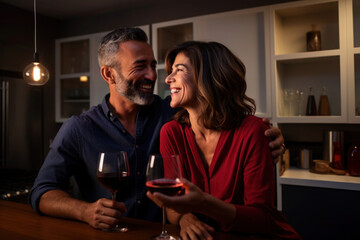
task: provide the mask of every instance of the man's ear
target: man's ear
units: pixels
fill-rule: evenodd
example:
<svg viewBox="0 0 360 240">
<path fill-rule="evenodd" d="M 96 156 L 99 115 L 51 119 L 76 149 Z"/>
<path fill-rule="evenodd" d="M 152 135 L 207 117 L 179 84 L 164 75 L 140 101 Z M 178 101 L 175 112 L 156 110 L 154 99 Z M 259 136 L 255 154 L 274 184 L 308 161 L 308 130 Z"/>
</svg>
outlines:
<svg viewBox="0 0 360 240">
<path fill-rule="evenodd" d="M 110 67 L 106 66 L 101 66 L 101 67 L 100 71 L 103 78 L 110 86 L 110 84 L 114 84 L 116 83 L 115 78 L 114 69 Z"/>
</svg>

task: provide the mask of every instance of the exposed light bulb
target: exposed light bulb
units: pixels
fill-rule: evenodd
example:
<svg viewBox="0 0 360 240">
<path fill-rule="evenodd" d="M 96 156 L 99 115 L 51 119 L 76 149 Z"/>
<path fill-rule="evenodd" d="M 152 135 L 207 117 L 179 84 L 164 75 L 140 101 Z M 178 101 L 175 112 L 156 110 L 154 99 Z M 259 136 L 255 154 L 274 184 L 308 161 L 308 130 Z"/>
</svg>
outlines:
<svg viewBox="0 0 360 240">
<path fill-rule="evenodd" d="M 39 56 L 37 52 L 36 33 L 36 0 L 34 0 L 34 43 L 35 47 L 34 58 L 34 62 L 26 66 L 23 72 L 23 77 L 24 81 L 30 85 L 36 86 L 40 86 L 45 84 L 49 79 L 49 73 L 47 69 L 39 62 Z"/>
<path fill-rule="evenodd" d="M 41 64 L 38 62 L 34 61 L 34 62 L 26 66 L 23 72 L 23 78 L 28 85 L 39 86 L 44 85 L 49 79 L 49 73 L 47 69 Z"/>
<path fill-rule="evenodd" d="M 40 69 L 38 65 L 40 64 L 38 63 L 34 63 L 33 72 L 33 77 L 34 81 L 38 81 L 40 80 L 40 76 L 41 74 Z"/>
</svg>

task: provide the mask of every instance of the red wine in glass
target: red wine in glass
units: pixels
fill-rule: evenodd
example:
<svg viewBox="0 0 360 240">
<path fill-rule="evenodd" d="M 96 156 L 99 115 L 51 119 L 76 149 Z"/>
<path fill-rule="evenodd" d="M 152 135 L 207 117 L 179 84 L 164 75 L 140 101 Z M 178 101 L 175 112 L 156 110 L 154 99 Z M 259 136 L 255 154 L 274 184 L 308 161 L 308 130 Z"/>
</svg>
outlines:
<svg viewBox="0 0 360 240">
<path fill-rule="evenodd" d="M 98 181 L 106 188 L 112 193 L 113 193 L 117 192 L 128 179 L 129 177 L 128 172 L 121 172 L 119 173 L 99 173 L 97 176 Z"/>
<path fill-rule="evenodd" d="M 123 151 L 112 153 L 100 153 L 98 159 L 97 178 L 100 183 L 111 192 L 112 196 L 112 200 L 115 201 L 117 192 L 122 186 L 130 176 L 130 172 L 128 160 L 127 153 Z M 125 232 L 129 229 L 126 227 L 120 227 L 117 225 L 110 229 L 103 229 L 103 231 L 121 232 Z"/>
<path fill-rule="evenodd" d="M 170 196 L 174 196 L 178 195 L 181 191 L 182 189 L 183 183 L 175 180 L 174 179 L 160 178 L 162 179 L 158 179 L 147 181 L 146 184 L 147 188 L 151 193 L 155 192 L 159 192 L 166 195 Z"/>
</svg>

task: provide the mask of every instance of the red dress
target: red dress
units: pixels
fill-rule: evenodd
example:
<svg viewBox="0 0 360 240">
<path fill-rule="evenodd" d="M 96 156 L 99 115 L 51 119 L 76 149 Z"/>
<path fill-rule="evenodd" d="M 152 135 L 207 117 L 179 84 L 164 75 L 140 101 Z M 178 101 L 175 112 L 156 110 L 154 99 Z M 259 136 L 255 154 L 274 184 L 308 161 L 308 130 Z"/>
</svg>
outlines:
<svg viewBox="0 0 360 240">
<path fill-rule="evenodd" d="M 222 226 L 223 231 L 236 231 L 244 233 L 259 234 L 264 234 L 273 239 L 301 239 L 294 229 L 289 225 L 283 215 L 274 207 L 275 191 L 275 173 L 273 160 L 268 145 L 269 139 L 265 137 L 264 132 L 267 128 L 260 118 L 253 116 L 249 116 L 243 120 L 242 124 L 238 129 L 223 131 L 220 136 L 214 154 L 212 161 L 209 167 L 205 167 L 201 160 L 191 127 L 180 125 L 177 121 L 172 121 L 164 125 L 161 130 L 160 137 L 160 150 L 161 154 L 172 154 L 176 153 L 180 155 L 183 171 L 183 176 L 199 187 L 205 192 L 213 196 L 226 202 L 234 204 L 237 212 L 236 219 L 231 226 Z"/>
</svg>

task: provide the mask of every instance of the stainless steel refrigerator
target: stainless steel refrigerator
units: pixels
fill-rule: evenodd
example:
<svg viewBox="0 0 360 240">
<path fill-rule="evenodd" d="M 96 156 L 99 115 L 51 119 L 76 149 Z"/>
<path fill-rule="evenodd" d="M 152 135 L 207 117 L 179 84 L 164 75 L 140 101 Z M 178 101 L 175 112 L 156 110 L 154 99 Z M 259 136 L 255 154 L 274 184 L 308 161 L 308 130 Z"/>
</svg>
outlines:
<svg viewBox="0 0 360 240">
<path fill-rule="evenodd" d="M 1 109 L 1 150 L 0 169 L 38 170 L 43 160 L 43 119 L 42 87 L 35 87 L 26 84 L 22 78 L 22 73 L 18 72 L 0 70 L 0 82 L 1 89 L 0 93 Z"/>
</svg>

